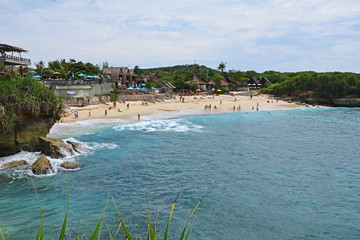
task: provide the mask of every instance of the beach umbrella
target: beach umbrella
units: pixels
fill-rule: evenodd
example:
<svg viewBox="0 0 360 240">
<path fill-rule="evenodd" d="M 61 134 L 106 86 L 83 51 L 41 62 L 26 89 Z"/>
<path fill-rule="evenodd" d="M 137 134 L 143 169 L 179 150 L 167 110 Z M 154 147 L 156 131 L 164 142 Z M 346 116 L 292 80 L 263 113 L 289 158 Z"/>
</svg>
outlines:
<svg viewBox="0 0 360 240">
<path fill-rule="evenodd" d="M 145 87 L 140 88 L 143 90 L 144 90 L 148 89 Z"/>
<path fill-rule="evenodd" d="M 35 71 L 31 71 L 28 73 L 38 73 Z"/>
<path fill-rule="evenodd" d="M 85 74 L 81 73 L 77 75 L 80 77 L 87 76 Z"/>
<path fill-rule="evenodd" d="M 130 86 L 130 87 L 126 89 L 130 90 L 135 89 Z"/>
<path fill-rule="evenodd" d="M 219 89 L 216 91 L 221 92 L 221 90 Z"/>
<path fill-rule="evenodd" d="M 141 84 L 141 86 L 146 86 L 146 84 Z"/>
<path fill-rule="evenodd" d="M 58 72 L 54 72 L 53 74 L 57 75 L 61 73 Z"/>
<path fill-rule="evenodd" d="M 94 75 L 93 78 L 99 79 L 101 77 Z"/>
<path fill-rule="evenodd" d="M 36 78 L 40 78 L 42 77 L 38 75 L 36 75 L 32 77 Z"/>
<path fill-rule="evenodd" d="M 205 88 L 201 90 L 206 91 L 208 90 Z"/>
<path fill-rule="evenodd" d="M 93 78 L 93 76 L 89 75 L 87 75 L 86 78 Z"/>
<path fill-rule="evenodd" d="M 135 88 L 136 90 L 140 90 L 140 88 L 138 87 Z"/>
</svg>

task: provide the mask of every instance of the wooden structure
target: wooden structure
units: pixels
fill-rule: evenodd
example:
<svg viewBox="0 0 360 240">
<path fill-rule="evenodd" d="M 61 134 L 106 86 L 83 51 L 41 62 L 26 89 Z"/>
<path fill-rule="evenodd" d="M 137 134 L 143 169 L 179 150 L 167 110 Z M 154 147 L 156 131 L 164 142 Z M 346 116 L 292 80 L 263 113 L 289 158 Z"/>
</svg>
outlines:
<svg viewBox="0 0 360 240">
<path fill-rule="evenodd" d="M 253 78 L 252 76 L 248 82 L 248 87 L 251 89 L 257 89 L 262 88 L 266 85 L 264 84 L 272 84 L 268 79 L 267 77 L 258 78 L 258 79 L 254 77 Z"/>
<path fill-rule="evenodd" d="M 26 58 L 21 57 L 21 53 L 25 52 L 29 52 L 27 50 L 17 47 L 5 44 L 0 44 L 0 62 L 4 62 L 7 65 L 11 65 L 13 69 L 14 66 L 20 66 L 21 76 L 23 76 L 22 69 L 23 66 L 27 66 L 31 65 L 31 60 Z M 20 55 L 18 56 L 14 56 L 14 53 L 18 53 Z"/>
<path fill-rule="evenodd" d="M 103 72 L 103 76 L 105 80 L 106 81 L 110 81 L 118 83 L 118 85 L 122 85 L 128 87 L 135 87 L 135 85 L 139 79 L 139 75 L 135 74 L 134 69 L 130 69 L 122 67 L 110 67 L 108 68 L 104 68 Z"/>
<path fill-rule="evenodd" d="M 189 81 L 190 83 L 197 84 L 201 90 L 206 89 L 208 84 L 208 83 L 201 81 L 194 75 L 191 81 Z"/>
</svg>

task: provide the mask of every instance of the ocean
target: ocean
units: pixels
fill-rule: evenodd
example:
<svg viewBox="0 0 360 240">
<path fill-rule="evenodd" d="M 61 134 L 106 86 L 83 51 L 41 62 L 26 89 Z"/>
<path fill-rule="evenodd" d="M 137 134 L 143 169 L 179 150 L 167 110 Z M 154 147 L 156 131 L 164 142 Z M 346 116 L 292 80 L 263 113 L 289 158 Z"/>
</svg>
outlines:
<svg viewBox="0 0 360 240">
<path fill-rule="evenodd" d="M 42 209 L 46 209 L 44 224 L 45 239 L 58 239 L 66 209 L 67 181 L 68 176 L 70 195 L 67 234 L 71 238 L 85 234 L 89 238 L 100 219 L 109 193 L 113 196 L 127 228 L 134 237 L 138 234 L 139 239 L 146 239 L 147 225 L 145 202 L 153 223 L 158 218 L 157 230 L 164 232 L 172 204 L 180 191 L 170 225 L 169 239 L 179 238 L 189 216 L 198 202 L 205 196 L 199 207 L 192 224 L 190 239 L 360 239 L 360 108 L 301 108 L 289 110 L 198 115 L 194 112 L 178 115 L 156 115 L 145 117 L 140 121 L 127 122 L 122 120 L 92 120 L 70 124 L 56 124 L 48 136 L 79 141 L 89 150 L 75 156 L 67 156 L 68 160 L 75 160 L 82 164 L 83 169 L 65 172 L 60 166 L 62 160 L 50 159 L 56 170 L 52 175 L 36 177 L 25 167 L 11 170 L 0 170 L 0 226 L 5 226 L 14 239 L 35 239 L 40 223 L 39 208 L 31 180 L 36 185 Z M 104 216 L 101 239 L 109 239 L 109 231 L 114 236 L 119 222 L 111 197 Z M 12 160 L 28 160 L 31 164 L 41 153 L 22 152 L 0 160 L 0 165 Z M 122 231 L 117 239 L 124 239 Z"/>
</svg>

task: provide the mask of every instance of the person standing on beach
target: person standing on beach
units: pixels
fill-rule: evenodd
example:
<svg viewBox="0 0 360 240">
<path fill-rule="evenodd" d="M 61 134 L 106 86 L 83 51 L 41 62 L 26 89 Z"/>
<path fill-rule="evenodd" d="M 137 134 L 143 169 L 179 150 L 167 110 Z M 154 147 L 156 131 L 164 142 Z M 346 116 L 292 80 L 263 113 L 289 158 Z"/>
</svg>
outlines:
<svg viewBox="0 0 360 240">
<path fill-rule="evenodd" d="M 138 114 L 138 121 L 140 121 L 140 114 Z"/>
<path fill-rule="evenodd" d="M 107 116 L 107 109 L 105 109 L 105 116 Z"/>
<path fill-rule="evenodd" d="M 130 106 L 129 102 L 127 105 L 127 109 L 129 109 L 129 104 Z"/>
<path fill-rule="evenodd" d="M 89 109 L 89 117 L 91 117 L 91 109 Z"/>
</svg>

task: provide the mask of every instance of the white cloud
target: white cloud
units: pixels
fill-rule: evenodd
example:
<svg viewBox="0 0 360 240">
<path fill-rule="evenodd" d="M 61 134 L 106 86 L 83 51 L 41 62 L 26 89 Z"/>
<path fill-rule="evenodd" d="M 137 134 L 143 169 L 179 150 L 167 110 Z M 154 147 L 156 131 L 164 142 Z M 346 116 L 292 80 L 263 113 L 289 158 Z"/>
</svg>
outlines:
<svg viewBox="0 0 360 240">
<path fill-rule="evenodd" d="M 360 0 L 311 0 L 295 1 L 291 0 L 223 1 L 212 0 L 208 1 L 150 1 L 139 0 L 135 1 L 98 0 L 88 1 L 45 1 L 0 0 L 0 22 L 1 42 L 29 49 L 28 57 L 35 62 L 42 60 L 46 61 L 63 58 L 70 58 L 97 63 L 107 60 L 114 66 L 132 66 L 149 67 L 188 63 L 192 63 L 195 58 L 199 64 L 206 63 L 215 69 L 220 61 L 226 61 L 228 68 L 263 71 L 271 69 L 283 71 L 299 71 L 304 70 L 329 71 L 338 70 L 359 72 L 358 68 L 360 61 Z M 326 56 L 330 61 L 319 61 L 319 56 Z"/>
</svg>

